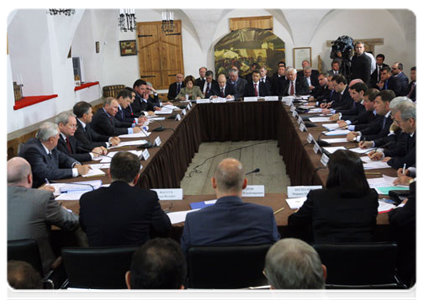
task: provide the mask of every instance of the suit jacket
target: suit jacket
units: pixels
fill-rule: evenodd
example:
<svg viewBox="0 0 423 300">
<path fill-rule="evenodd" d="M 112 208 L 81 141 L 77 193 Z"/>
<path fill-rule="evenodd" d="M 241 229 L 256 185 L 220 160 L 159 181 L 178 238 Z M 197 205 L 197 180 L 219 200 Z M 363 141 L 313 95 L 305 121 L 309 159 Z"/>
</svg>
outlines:
<svg viewBox="0 0 423 300">
<path fill-rule="evenodd" d="M 389 117 L 380 116 L 380 118 L 375 119 L 375 124 L 371 124 L 375 126 L 369 126 L 361 131 L 362 135 L 366 138 L 367 141 L 372 141 L 381 138 L 385 137 L 389 134 L 389 130 L 391 125 L 393 121 L 391 117 L 391 115 L 387 116 Z"/>
<path fill-rule="evenodd" d="M 274 94 L 273 91 L 273 81 L 271 77 L 270 76 L 266 76 L 265 80 L 264 78 L 260 78 L 260 82 L 261 82 L 265 85 L 267 90 L 268 90 L 270 96 L 271 95 L 277 95 L 279 94 Z"/>
<path fill-rule="evenodd" d="M 376 64 L 376 70 L 371 74 L 370 83 L 370 87 L 377 88 L 378 88 L 376 84 L 380 82 L 380 71 L 378 75 L 378 67 Z M 381 69 L 388 66 L 387 64 L 383 63 L 381 67 Z"/>
<path fill-rule="evenodd" d="M 297 95 L 308 95 L 309 93 L 309 86 L 305 78 L 303 77 L 297 76 L 295 83 L 295 91 Z M 280 96 L 289 96 L 290 90 L 289 92 L 290 86 L 290 82 L 288 81 L 285 87 L 285 88 Z"/>
<path fill-rule="evenodd" d="M 182 98 L 180 97 L 185 97 L 186 93 L 187 94 L 191 95 L 189 96 L 190 100 L 194 100 L 198 97 L 200 97 L 202 100 L 204 97 L 204 95 L 198 86 L 193 86 L 192 90 L 188 90 L 188 88 L 186 87 L 181 88 L 181 89 L 180 93 L 176 96 L 175 100 L 178 100 Z"/>
<path fill-rule="evenodd" d="M 272 83 L 273 95 L 281 95 L 281 94 L 285 88 L 286 84 L 289 83 L 288 79 L 284 76 L 279 77 L 277 71 L 272 77 Z"/>
<path fill-rule="evenodd" d="M 258 96 L 270 96 L 271 94 L 269 90 L 268 91 L 268 86 L 262 82 L 259 81 L 258 84 Z M 244 97 L 254 97 L 255 95 L 254 83 L 249 81 L 245 87 L 244 93 Z"/>
<path fill-rule="evenodd" d="M 176 96 L 178 95 L 177 88 L 177 83 L 175 82 L 169 85 L 168 94 L 168 100 L 175 100 Z M 185 86 L 183 82 L 181 84 L 181 88 Z"/>
<path fill-rule="evenodd" d="M 339 188 L 326 188 L 318 190 L 311 190 L 307 196 L 307 199 L 297 213 L 290 215 L 288 219 L 288 225 L 296 227 L 299 226 L 312 225 L 315 242 L 334 242 L 338 243 L 359 242 L 370 242 L 376 226 L 376 219 L 378 212 L 378 194 L 374 189 L 370 189 L 366 195 L 362 196 L 354 196 L 348 197 L 341 194 Z"/>
<path fill-rule="evenodd" d="M 69 152 L 69 150 L 67 146 L 67 144 L 62 136 L 63 135 L 60 135 L 57 147 L 58 150 L 67 155 L 81 162 L 90 161 L 92 160 L 90 153 L 89 155 L 89 150 L 85 148 L 85 146 L 74 137 L 72 136 L 66 137 L 69 141 L 70 147 L 72 152 Z"/>
<path fill-rule="evenodd" d="M 335 76 L 334 72 L 332 69 L 327 72 L 331 77 Z M 339 69 L 336 75 L 343 75 L 340 69 Z"/>
<path fill-rule="evenodd" d="M 226 84 L 226 85 L 224 88 L 224 98 L 225 98 L 229 95 L 235 96 L 235 94 L 234 85 L 230 84 Z M 210 95 L 215 95 L 221 97 L 222 97 L 220 89 L 220 87 L 219 85 L 212 90 Z"/>
<path fill-rule="evenodd" d="M 33 187 L 36 188 L 45 183 L 45 179 L 54 180 L 68 178 L 72 178 L 72 169 L 73 165 L 79 162 L 63 153 L 56 148 L 51 151 L 51 157 L 49 157 L 40 141 L 36 138 L 32 138 L 25 143 L 21 148 L 18 155 L 26 159 L 30 163 L 33 176 Z"/>
<path fill-rule="evenodd" d="M 316 86 L 318 85 L 318 77 L 319 73 L 317 70 L 313 70 L 312 68 L 311 78 L 312 82 L 313 82 L 317 83 L 316 85 L 313 86 Z M 304 71 L 302 70 L 297 72 L 297 77 L 304 77 Z"/>
<path fill-rule="evenodd" d="M 99 108 L 93 117 L 91 124 L 92 128 L 98 133 L 102 135 L 109 136 L 117 136 L 123 134 L 127 134 L 128 132 L 127 128 L 132 128 L 132 123 L 121 122 L 114 117 L 107 114 L 103 108 Z"/>
<path fill-rule="evenodd" d="M 352 57 L 351 64 L 351 80 L 356 79 L 358 78 L 363 80 L 364 83 L 369 86 L 370 82 L 371 68 L 371 59 L 367 55 L 363 53 L 363 54 L 359 56 L 355 55 Z"/>
<path fill-rule="evenodd" d="M 234 94 L 236 100 L 238 100 L 243 97 L 244 97 L 244 91 L 247 84 L 247 80 L 244 79 L 239 77 L 236 83 L 231 83 L 233 82 L 229 81 L 229 84 L 233 84 L 234 85 L 234 89 L 236 93 L 235 96 Z"/>
<path fill-rule="evenodd" d="M 204 85 L 208 83 L 206 81 L 202 81 L 201 84 L 200 86 L 199 84 L 200 89 L 203 93 L 206 99 L 208 99 L 212 94 L 213 96 L 212 91 L 214 89 L 219 89 L 219 86 L 217 81 L 216 80 L 212 80 L 212 83 L 210 84 L 210 88 L 208 92 L 206 91 L 204 91 Z"/>
<path fill-rule="evenodd" d="M 22 187 L 14 186 L 8 186 L 7 191 L 7 240 L 34 239 L 37 241 L 40 252 L 44 273 L 45 275 L 50 270 L 50 266 L 55 259 L 55 256 L 50 244 L 51 236 L 51 225 L 56 225 L 65 231 L 69 231 L 77 229 L 79 225 L 78 220 L 78 216 L 62 207 L 55 199 L 53 194 L 48 191 Z"/>
<path fill-rule="evenodd" d="M 139 116 L 141 112 L 146 111 L 154 111 L 154 107 L 161 105 L 154 102 L 152 102 L 152 98 L 149 97 L 145 102 L 140 94 L 136 94 L 134 102 L 132 104 L 133 113 Z"/>
<path fill-rule="evenodd" d="M 121 122 L 127 123 L 131 123 L 135 122 L 135 117 L 131 116 L 129 111 L 126 109 L 122 109 L 119 105 L 118 110 L 117 114 L 116 112 L 115 118 Z M 129 105 L 128 106 L 129 108 Z"/>
<path fill-rule="evenodd" d="M 415 103 L 416 99 L 416 81 L 411 81 L 409 85 L 408 84 L 407 95 L 412 101 L 414 101 Z"/>
<path fill-rule="evenodd" d="M 395 94 L 396 96 L 400 96 L 400 95 L 402 92 L 402 88 L 398 79 L 398 78 L 392 76 L 386 80 L 381 90 L 392 90 Z"/>
<path fill-rule="evenodd" d="M 136 187 L 131 187 L 127 183 L 120 181 L 113 181 L 110 186 L 106 188 L 102 188 L 83 194 L 80 200 L 80 223 L 81 227 L 87 234 L 88 242 L 90 246 L 112 246 L 135 245 L 141 245 L 147 241 L 150 237 L 150 232 L 160 235 L 167 235 L 171 227 L 170 221 L 168 217 L 161 208 L 156 192 Z"/>
<path fill-rule="evenodd" d="M 395 94 L 398 96 L 407 96 L 408 92 L 409 78 L 402 72 L 395 76 L 394 76 L 397 80 L 400 87 L 400 91 L 399 94 Z"/>
<path fill-rule="evenodd" d="M 387 164 L 396 169 L 402 168 L 405 163 L 408 167 L 416 164 L 416 131 L 412 137 L 407 133 L 401 133 L 399 140 L 395 145 L 397 146 L 391 150 L 385 150 L 384 153 L 386 157 L 391 157 Z"/>
<path fill-rule="evenodd" d="M 201 86 L 205 84 L 203 83 L 207 80 L 204 78 L 203 78 L 200 77 L 195 80 L 195 85 L 200 87 Z"/>
<path fill-rule="evenodd" d="M 82 123 L 77 118 L 78 127 L 74 135 L 74 137 L 78 140 L 83 144 L 85 148 L 90 149 L 101 146 L 106 147 L 106 142 L 108 142 L 109 138 L 108 136 L 98 134 L 92 129 L 90 124 L 86 124 L 86 127 L 84 128 Z"/>
<path fill-rule="evenodd" d="M 343 110 L 337 110 L 337 112 L 342 113 L 342 120 L 354 120 L 358 115 L 362 113 L 366 113 L 366 109 L 363 104 L 355 102 L 353 102 L 353 105 L 351 109 Z"/>
<path fill-rule="evenodd" d="M 354 102 L 350 95 L 348 86 L 347 85 L 343 93 L 336 93 L 334 96 L 334 100 L 332 103 L 331 108 L 338 110 L 348 110 L 352 108 Z"/>
<path fill-rule="evenodd" d="M 187 214 L 181 242 L 181 247 L 185 254 L 190 246 L 205 245 L 245 245 L 273 243 L 280 239 L 272 209 L 268 207 L 250 203 L 245 203 L 240 198 L 233 196 L 218 198 L 216 204 L 202 209 L 198 211 Z"/>
</svg>

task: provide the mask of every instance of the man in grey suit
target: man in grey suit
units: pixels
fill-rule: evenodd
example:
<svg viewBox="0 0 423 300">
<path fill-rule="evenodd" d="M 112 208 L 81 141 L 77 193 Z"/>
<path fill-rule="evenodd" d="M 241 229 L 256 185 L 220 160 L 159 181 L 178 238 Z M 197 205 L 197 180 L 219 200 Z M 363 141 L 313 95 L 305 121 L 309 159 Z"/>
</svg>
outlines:
<svg viewBox="0 0 423 300">
<path fill-rule="evenodd" d="M 245 87 L 247 84 L 247 80 L 244 79 L 239 77 L 238 70 L 233 68 L 229 71 L 229 76 L 230 80 L 229 83 L 233 85 L 234 85 L 235 93 L 235 99 L 238 100 L 243 97 L 244 93 Z"/>
<path fill-rule="evenodd" d="M 45 275 L 49 270 L 51 265 L 56 259 L 50 244 L 50 229 L 51 225 L 55 225 L 66 231 L 72 231 L 79 227 L 78 216 L 69 211 L 55 200 L 52 191 L 31 188 L 33 181 L 30 164 L 24 159 L 20 157 L 14 157 L 7 162 L 7 179 L 8 183 L 7 200 L 7 220 L 8 224 L 7 228 L 8 240 L 27 239 L 29 238 L 37 240 Z"/>
<path fill-rule="evenodd" d="M 59 130 L 56 124 L 49 122 L 44 122 L 40 127 L 36 135 L 36 137 L 31 139 L 22 146 L 18 154 L 21 157 L 25 158 L 31 165 L 33 172 L 33 186 L 37 188 L 48 180 L 52 180 L 75 177 L 87 174 L 89 170 L 89 166 L 82 165 L 76 160 L 56 149 L 59 138 Z"/>
</svg>

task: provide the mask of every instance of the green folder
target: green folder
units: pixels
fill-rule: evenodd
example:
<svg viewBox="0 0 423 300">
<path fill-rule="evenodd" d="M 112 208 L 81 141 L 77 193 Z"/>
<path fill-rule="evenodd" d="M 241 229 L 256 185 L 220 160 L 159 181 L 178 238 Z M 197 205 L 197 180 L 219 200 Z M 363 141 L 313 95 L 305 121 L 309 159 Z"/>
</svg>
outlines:
<svg viewBox="0 0 423 300">
<path fill-rule="evenodd" d="M 384 195 L 388 195 L 390 191 L 403 190 L 409 190 L 409 187 L 399 186 L 391 186 L 389 187 L 377 187 L 376 189 L 379 193 Z"/>
</svg>

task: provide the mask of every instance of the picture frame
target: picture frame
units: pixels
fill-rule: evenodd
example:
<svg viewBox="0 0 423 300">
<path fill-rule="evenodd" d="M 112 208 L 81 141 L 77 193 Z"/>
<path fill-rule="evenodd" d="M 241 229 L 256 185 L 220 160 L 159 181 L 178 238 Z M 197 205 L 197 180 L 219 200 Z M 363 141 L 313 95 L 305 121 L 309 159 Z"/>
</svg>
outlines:
<svg viewBox="0 0 423 300">
<path fill-rule="evenodd" d="M 120 55 L 123 56 L 128 56 L 137 55 L 136 40 L 122 40 L 124 41 L 119 41 L 120 51 Z"/>
<path fill-rule="evenodd" d="M 312 53 L 312 48 L 310 47 L 300 47 L 296 48 L 293 48 L 293 54 L 294 68 L 298 70 L 302 70 L 302 63 L 304 60 L 308 60 L 310 64 L 311 67 L 312 65 L 311 57 Z"/>
</svg>

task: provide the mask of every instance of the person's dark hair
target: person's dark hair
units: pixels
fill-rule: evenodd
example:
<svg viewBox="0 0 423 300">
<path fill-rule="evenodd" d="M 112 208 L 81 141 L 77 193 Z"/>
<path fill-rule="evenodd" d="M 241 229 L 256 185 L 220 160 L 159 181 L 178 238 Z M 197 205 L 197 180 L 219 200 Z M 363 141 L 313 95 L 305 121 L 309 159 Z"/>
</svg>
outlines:
<svg viewBox="0 0 423 300">
<path fill-rule="evenodd" d="M 379 57 L 383 59 L 384 62 L 385 58 L 384 54 L 379 54 L 375 57 L 378 58 L 379 58 Z"/>
<path fill-rule="evenodd" d="M 359 93 L 360 92 L 362 91 L 365 92 L 369 89 L 368 88 L 366 84 L 361 82 L 359 82 L 357 83 L 352 86 L 351 86 L 350 90 L 352 89 Z"/>
<path fill-rule="evenodd" d="M 256 73 L 260 75 L 260 71 L 257 69 L 256 69 L 252 71 L 252 74 Z"/>
<path fill-rule="evenodd" d="M 376 96 L 377 97 L 381 97 L 382 101 L 385 102 L 389 102 L 396 97 L 395 93 L 391 90 L 382 90 L 384 91 L 380 91 Z"/>
<path fill-rule="evenodd" d="M 388 73 L 391 73 L 391 68 L 388 66 L 383 67 L 381 69 L 381 73 L 386 70 Z"/>
<path fill-rule="evenodd" d="M 134 83 L 133 85 L 133 89 L 135 89 L 135 87 L 138 87 L 142 85 L 147 85 L 146 81 L 145 81 L 141 79 L 137 79 Z"/>
<path fill-rule="evenodd" d="M 420 66 L 414 66 L 416 67 L 412 67 L 411 70 L 412 71 L 417 71 L 415 72 L 419 73 L 420 76 Z"/>
<path fill-rule="evenodd" d="M 135 252 L 132 258 L 130 270 L 130 281 L 131 289 L 180 289 L 182 285 L 185 285 L 187 270 L 184 256 L 181 249 L 180 245 L 173 240 L 168 238 L 156 238 L 148 241 Z"/>
<path fill-rule="evenodd" d="M 284 65 L 282 66 L 286 67 L 286 65 L 284 61 L 279 61 L 278 64 L 278 68 L 280 65 Z"/>
<path fill-rule="evenodd" d="M 113 156 L 111 162 L 110 169 L 110 173 L 113 181 L 123 181 L 129 183 L 133 181 L 138 174 L 140 170 L 140 159 L 135 155 L 129 152 L 120 152 Z"/>
<path fill-rule="evenodd" d="M 132 92 L 126 89 L 121 90 L 118 94 L 117 97 L 118 100 L 121 96 L 123 99 L 130 98 L 131 100 L 132 96 Z"/>
<path fill-rule="evenodd" d="M 135 93 L 135 90 L 132 88 L 127 86 L 127 87 L 124 88 L 132 93 Z"/>
<path fill-rule="evenodd" d="M 339 62 L 337 61 L 332 61 L 331 66 L 335 65 L 333 64 L 338 64 L 339 66 Z"/>
<path fill-rule="evenodd" d="M 43 286 L 40 274 L 38 273 L 32 265 L 27 262 L 21 261 L 9 261 L 7 265 L 7 279 L 10 286 L 15 289 L 42 289 Z"/>
<path fill-rule="evenodd" d="M 185 77 L 184 81 L 184 85 L 187 86 L 187 84 L 189 81 L 193 81 L 192 82 L 195 87 L 196 83 L 195 85 L 195 78 L 191 75 L 189 75 Z"/>
<path fill-rule="evenodd" d="M 337 84 L 344 83 L 342 84 L 347 84 L 347 80 L 346 79 L 343 75 L 340 74 L 338 75 L 333 76 L 332 80 L 330 81 L 336 81 Z"/>
<path fill-rule="evenodd" d="M 338 188 L 342 196 L 361 196 L 367 193 L 370 189 L 365 174 L 362 162 L 358 154 L 347 150 L 338 150 L 330 156 L 328 164 L 329 173 L 326 185 L 327 188 Z"/>
<path fill-rule="evenodd" d="M 205 75 L 208 76 L 213 76 L 213 71 L 209 70 L 207 71 L 206 71 Z"/>
<path fill-rule="evenodd" d="M 367 96 L 369 101 L 374 101 L 377 95 L 380 91 L 378 89 L 374 88 L 371 88 L 369 89 L 365 92 L 363 96 Z"/>
<path fill-rule="evenodd" d="M 76 103 L 73 108 L 73 112 L 76 116 L 78 118 L 82 118 L 84 114 L 88 114 L 89 109 L 93 106 L 91 104 L 84 101 L 79 101 L 81 102 Z"/>
</svg>

